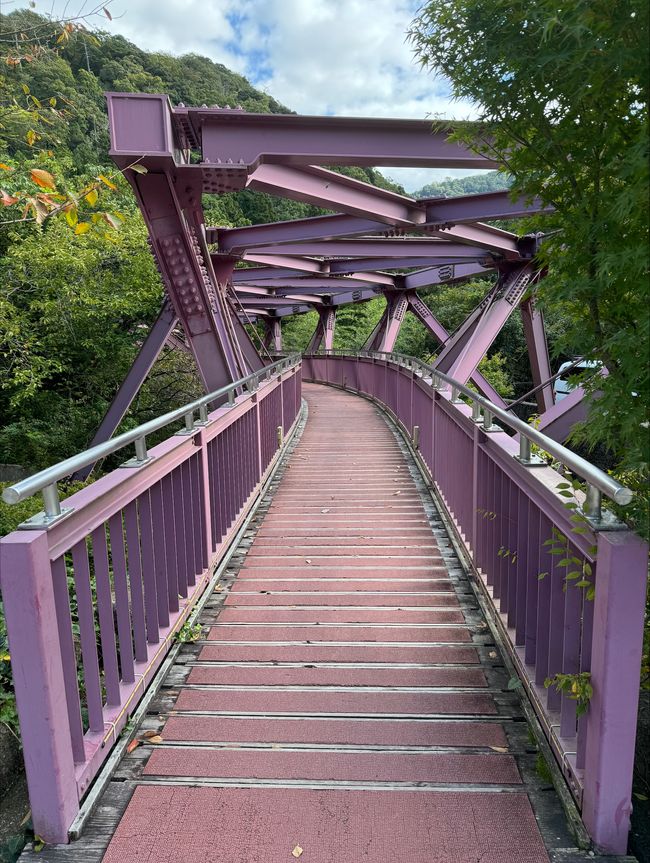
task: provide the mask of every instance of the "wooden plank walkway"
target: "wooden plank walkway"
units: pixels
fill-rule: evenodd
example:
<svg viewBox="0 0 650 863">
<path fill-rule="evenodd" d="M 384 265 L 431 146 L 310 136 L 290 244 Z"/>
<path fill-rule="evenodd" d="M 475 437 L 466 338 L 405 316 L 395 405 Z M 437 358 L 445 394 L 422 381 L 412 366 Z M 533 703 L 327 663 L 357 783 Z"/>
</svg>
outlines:
<svg viewBox="0 0 650 863">
<path fill-rule="evenodd" d="M 258 517 L 238 564 L 204 609 L 202 641 L 185 646 L 137 735 L 143 743 L 124 759 L 80 842 L 28 856 L 46 863 L 93 861 L 108 863 L 279 863 L 299 859 L 305 863 L 394 863 L 560 863 L 595 859 L 574 848 L 554 788 L 535 771 L 537 754 L 495 646 L 435 508 L 410 457 L 379 411 L 366 400 L 329 388 L 308 385 L 303 389 L 310 408 L 306 429 Z M 145 736 L 156 733 L 163 739 L 153 743 Z"/>
</svg>

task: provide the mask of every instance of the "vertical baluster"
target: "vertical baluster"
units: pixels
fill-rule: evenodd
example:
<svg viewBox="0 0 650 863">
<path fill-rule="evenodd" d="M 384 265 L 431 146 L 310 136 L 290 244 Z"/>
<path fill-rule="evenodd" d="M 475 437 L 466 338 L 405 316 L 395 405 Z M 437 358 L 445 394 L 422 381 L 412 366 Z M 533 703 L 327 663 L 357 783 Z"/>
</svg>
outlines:
<svg viewBox="0 0 650 863">
<path fill-rule="evenodd" d="M 486 453 L 487 463 L 486 494 L 486 528 L 485 566 L 488 586 L 494 585 L 496 561 L 494 546 L 494 540 L 496 529 L 496 522 L 498 515 L 495 510 L 495 499 L 496 495 L 495 482 L 495 465 L 492 459 Z"/>
<path fill-rule="evenodd" d="M 201 575 L 208 562 L 205 555 L 205 547 L 203 533 L 203 525 L 204 521 L 202 507 L 202 490 L 200 478 L 200 466 L 198 454 L 193 454 L 188 462 L 190 472 L 192 495 L 191 506 L 192 504 L 192 516 L 194 532 L 194 550 L 195 570 L 197 575 Z"/>
<path fill-rule="evenodd" d="M 565 588 L 565 579 L 567 572 L 567 568 L 558 566 L 558 556 L 553 558 L 553 570 L 551 574 L 550 589 L 549 641 L 548 656 L 548 666 L 547 675 L 551 678 L 562 671 L 563 645 L 565 634 L 564 618 L 566 597 Z M 547 691 L 547 706 L 549 710 L 559 710 L 561 702 L 561 694 L 552 686 Z M 575 550 L 569 547 L 568 554 L 573 555 Z"/>
<path fill-rule="evenodd" d="M 234 510 L 234 495 L 232 469 L 229 454 L 228 442 L 230 438 L 230 428 L 226 428 L 219 436 L 219 472 L 217 476 L 217 493 L 221 502 L 221 515 L 222 519 L 221 530 L 221 540 L 225 536 L 231 523 Z"/>
<path fill-rule="evenodd" d="M 97 607 L 100 630 L 100 637 L 102 649 L 102 659 L 107 705 L 114 706 L 121 704 L 120 680 L 114 624 L 112 594 L 110 578 L 105 525 L 102 524 L 92 532 L 92 544 L 96 589 Z"/>
<path fill-rule="evenodd" d="M 83 671 L 90 732 L 100 732 L 104 731 L 103 706 L 95 628 L 94 611 L 90 580 L 90 573 L 86 543 L 85 539 L 77 543 L 72 549 L 73 566 L 79 625 Z"/>
<path fill-rule="evenodd" d="M 506 561 L 504 554 L 507 548 L 509 516 L 509 500 L 506 475 L 499 466 L 495 465 L 495 479 L 497 495 L 495 506 L 496 517 L 495 522 L 498 527 L 496 541 L 495 562 L 494 598 L 500 600 L 499 607 L 500 612 L 505 612 L 504 604 L 507 606 L 507 601 L 504 597 L 504 583 L 506 575 L 505 567 Z"/>
<path fill-rule="evenodd" d="M 519 496 L 517 535 L 516 591 L 514 624 L 515 630 L 515 643 L 518 647 L 524 644 L 526 628 L 527 592 L 530 579 L 529 566 L 529 547 L 532 521 L 531 514 L 534 505 L 527 497 L 526 493 L 522 491 Z"/>
<path fill-rule="evenodd" d="M 125 508 L 124 512 L 130 593 L 131 597 L 131 617 L 134 639 L 135 659 L 141 662 L 146 661 L 148 656 L 143 583 L 137 506 L 136 501 L 132 501 Z"/>
<path fill-rule="evenodd" d="M 161 479 L 161 498 L 163 506 L 163 511 L 165 538 L 168 608 L 170 612 L 179 612 L 179 579 L 177 565 L 177 553 L 176 546 L 177 540 L 175 526 L 175 505 L 174 490 L 171 472 Z"/>
<path fill-rule="evenodd" d="M 162 498 L 162 484 L 160 480 L 150 488 L 151 514 L 153 537 L 154 559 L 154 575 L 156 586 L 156 592 L 158 612 L 158 619 L 160 627 L 165 627 L 169 625 L 168 587 L 167 564 L 167 541 L 165 529 L 164 510 Z"/>
<path fill-rule="evenodd" d="M 594 601 L 584 601 L 582 609 L 582 626 L 580 650 L 580 662 L 579 671 L 584 672 L 591 672 L 591 658 L 593 637 L 594 615 Z M 576 760 L 577 769 L 584 769 L 586 748 L 588 737 L 588 726 L 587 715 L 583 714 L 577 721 L 578 734 Z"/>
<path fill-rule="evenodd" d="M 186 570 L 188 589 L 196 584 L 196 558 L 194 544 L 195 539 L 194 522 L 192 502 L 192 487 L 190 471 L 190 463 L 188 459 L 180 465 L 182 480 L 184 509 L 183 507 L 184 523 L 186 563 Z"/>
<path fill-rule="evenodd" d="M 159 640 L 159 630 L 158 605 L 152 527 L 152 521 L 151 502 L 149 489 L 140 495 L 138 501 L 140 528 L 142 575 L 143 577 L 147 639 L 149 644 L 156 644 Z"/>
<path fill-rule="evenodd" d="M 227 522 L 227 512 L 228 504 L 224 489 L 223 481 L 226 468 L 224 461 L 224 447 L 225 431 L 212 440 L 212 466 L 213 476 L 214 498 L 213 504 L 215 516 L 215 540 L 217 544 L 221 543 L 225 533 Z"/>
<path fill-rule="evenodd" d="M 564 616 L 564 634 L 561 673 L 574 674 L 580 670 L 580 647 L 582 608 L 584 597 L 583 590 L 575 587 L 573 583 L 569 583 L 564 597 L 565 601 Z M 565 737 L 574 737 L 576 733 L 576 701 L 563 695 L 561 699 L 561 715 L 560 736 Z"/>
<path fill-rule="evenodd" d="M 126 683 L 132 683 L 134 679 L 134 664 L 131 622 L 124 542 L 124 531 L 122 519 L 122 512 L 119 511 L 109 519 L 109 531 L 114 580 L 115 605 L 118 635 L 121 678 Z"/>
<path fill-rule="evenodd" d="M 187 584 L 187 568 L 186 545 L 187 541 L 184 516 L 185 510 L 185 504 L 183 494 L 182 471 L 180 465 L 173 470 L 171 477 L 174 502 L 174 512 L 176 564 L 178 594 L 185 599 L 188 595 Z"/>
<path fill-rule="evenodd" d="M 207 445 L 208 480 L 209 494 L 211 505 L 211 517 L 210 532 L 213 549 L 219 545 L 220 539 L 218 534 L 219 514 L 219 507 L 216 490 L 216 465 L 218 438 L 213 438 Z"/>
<path fill-rule="evenodd" d="M 537 606 L 535 682 L 538 685 L 543 685 L 548 673 L 549 663 L 549 644 L 551 613 L 551 602 L 552 582 L 555 577 L 553 562 L 553 556 L 548 552 L 549 547 L 542 544 L 552 536 L 552 523 L 543 515 L 540 524 L 540 571 L 549 573 L 538 583 Z"/>
<path fill-rule="evenodd" d="M 516 484 L 509 479 L 509 511 L 510 515 L 509 530 L 509 540 L 508 547 L 512 551 L 507 560 L 508 576 L 508 626 L 514 628 L 516 619 L 517 599 L 517 587 L 518 557 L 520 544 L 519 537 L 519 531 L 521 523 L 525 522 L 527 510 L 525 505 L 527 501 L 524 497 L 520 502 L 520 495 Z"/>
<path fill-rule="evenodd" d="M 73 637 L 65 555 L 52 562 L 52 579 L 60 648 L 70 736 L 74 761 L 80 763 L 85 763 L 85 754 L 77 672 L 77 661 Z"/>
<path fill-rule="evenodd" d="M 527 547 L 528 567 L 526 597 L 526 616 L 524 642 L 525 646 L 525 664 L 532 665 L 536 663 L 537 647 L 537 610 L 540 580 L 539 575 L 544 571 L 541 567 L 542 560 L 547 561 L 548 557 L 545 553 L 542 544 L 546 537 L 542 538 L 542 516 L 538 507 L 530 501 L 529 528 Z"/>
</svg>

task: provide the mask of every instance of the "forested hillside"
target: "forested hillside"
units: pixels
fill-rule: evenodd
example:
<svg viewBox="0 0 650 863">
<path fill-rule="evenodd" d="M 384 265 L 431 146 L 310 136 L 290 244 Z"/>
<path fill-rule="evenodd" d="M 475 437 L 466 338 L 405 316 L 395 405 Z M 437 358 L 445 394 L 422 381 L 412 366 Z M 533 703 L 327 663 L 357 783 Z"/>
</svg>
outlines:
<svg viewBox="0 0 650 863">
<path fill-rule="evenodd" d="M 495 171 L 488 171 L 462 178 L 447 178 L 440 181 L 427 184 L 413 195 L 417 198 L 452 197 L 462 195 L 484 193 L 508 189 L 511 184 L 511 179 L 508 174 Z"/>
<path fill-rule="evenodd" d="M 0 15 L 2 35 L 16 34 L 15 46 L 4 40 L 4 54 L 0 59 L 0 141 L 4 211 L 0 229 L 0 463 L 15 463 L 35 470 L 86 446 L 129 366 L 146 331 L 161 306 L 162 286 L 146 242 L 146 232 L 130 189 L 107 157 L 109 142 L 104 91 L 143 91 L 168 93 L 174 104 L 240 105 L 251 112 L 285 112 L 289 110 L 222 65 L 196 55 L 176 57 L 145 51 L 119 36 L 73 29 L 62 40 L 57 30 L 31 11 Z M 197 386 L 192 362 L 172 350 L 164 352 L 124 424 L 142 421 L 195 395 Z M 205 201 L 209 224 L 236 226 L 319 214 L 320 210 L 303 204 L 247 191 Z M 55 180 L 56 188 L 76 204 L 64 218 L 45 217 L 34 208 L 34 169 Z M 387 188 L 397 188 L 374 170 L 353 168 L 345 173 Z M 38 33 L 37 39 L 20 40 L 22 34 Z"/>
</svg>

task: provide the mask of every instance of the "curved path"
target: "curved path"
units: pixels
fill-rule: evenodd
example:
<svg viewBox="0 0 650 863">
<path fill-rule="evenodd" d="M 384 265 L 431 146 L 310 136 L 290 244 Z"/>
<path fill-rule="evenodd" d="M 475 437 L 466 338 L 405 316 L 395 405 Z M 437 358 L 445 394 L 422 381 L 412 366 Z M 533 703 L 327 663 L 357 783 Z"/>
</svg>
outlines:
<svg viewBox="0 0 650 863">
<path fill-rule="evenodd" d="M 390 427 L 370 402 L 329 388 L 306 386 L 310 417 L 229 593 L 206 612 L 212 624 L 159 706 L 165 717 L 158 744 L 141 746 L 131 756 L 140 771 L 136 788 L 104 858 L 105 863 L 228 861 L 232 863 L 272 863 L 300 858 L 311 863 L 350 861 L 433 863 L 541 863 L 548 858 L 511 744 L 522 726 L 516 700 L 500 678 L 497 657 L 449 546 L 440 546 L 409 465 Z"/>
</svg>

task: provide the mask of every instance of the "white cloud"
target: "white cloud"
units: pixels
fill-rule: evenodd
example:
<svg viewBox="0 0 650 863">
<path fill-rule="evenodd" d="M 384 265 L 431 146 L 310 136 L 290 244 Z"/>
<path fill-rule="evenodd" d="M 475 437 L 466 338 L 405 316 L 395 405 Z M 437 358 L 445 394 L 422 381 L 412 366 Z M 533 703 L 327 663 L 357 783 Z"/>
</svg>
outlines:
<svg viewBox="0 0 650 863">
<path fill-rule="evenodd" d="M 419 4 L 419 0 L 211 0 L 114 0 L 110 7 L 113 21 L 97 17 L 94 22 L 109 32 L 121 34 L 144 49 L 178 54 L 198 52 L 240 73 L 288 107 L 300 113 L 382 117 L 466 119 L 474 114 L 470 104 L 451 101 L 448 84 L 419 67 L 405 35 Z M 411 191 L 434 179 L 451 175 L 460 176 L 468 172 L 395 169 L 384 171 Z M 37 0 L 36 11 L 62 13 L 66 0 Z M 75 4 L 67 3 L 68 15 L 75 12 Z M 16 0 L 16 6 L 25 6 L 29 0 Z"/>
</svg>

